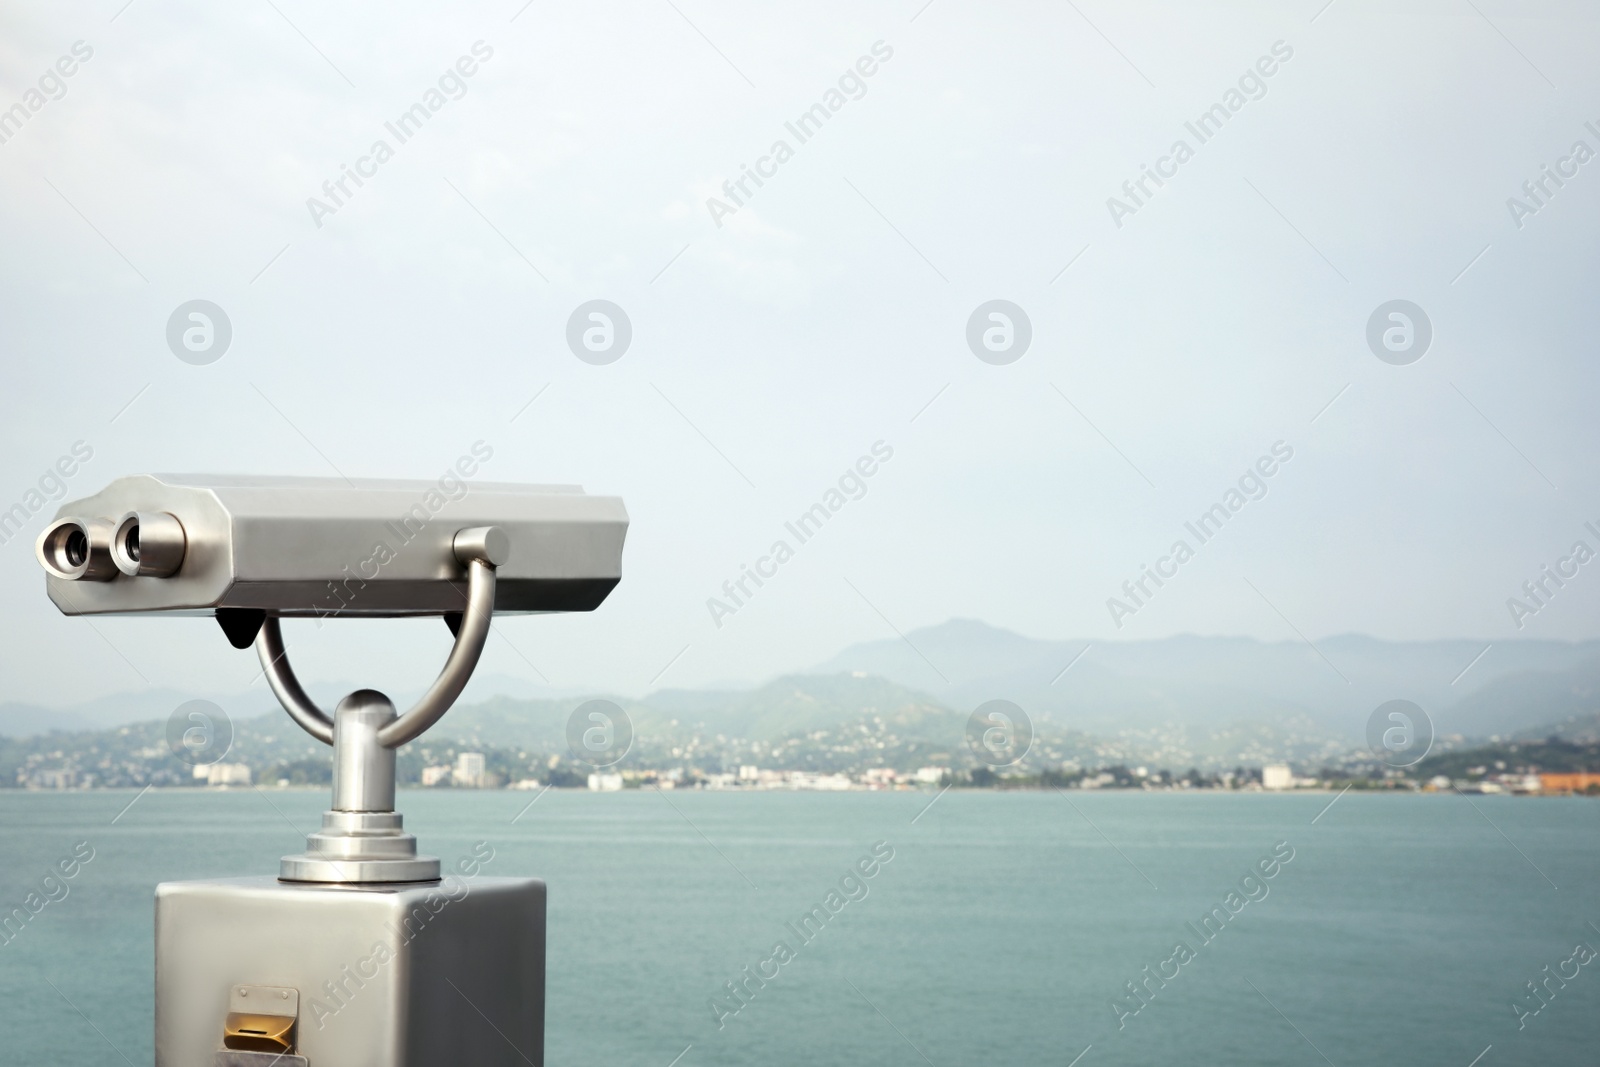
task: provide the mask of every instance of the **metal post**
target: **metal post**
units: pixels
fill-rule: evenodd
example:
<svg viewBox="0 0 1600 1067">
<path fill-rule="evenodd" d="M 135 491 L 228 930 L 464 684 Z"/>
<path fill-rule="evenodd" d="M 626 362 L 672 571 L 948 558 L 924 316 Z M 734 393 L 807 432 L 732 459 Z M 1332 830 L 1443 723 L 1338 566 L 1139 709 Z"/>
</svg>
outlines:
<svg viewBox="0 0 1600 1067">
<path fill-rule="evenodd" d="M 334 722 L 333 809 L 343 812 L 387 812 L 395 809 L 395 750 L 382 745 L 378 737 L 380 729 L 397 718 L 395 706 L 382 694 L 372 690 L 359 690 L 344 698 L 336 708 Z"/>
</svg>

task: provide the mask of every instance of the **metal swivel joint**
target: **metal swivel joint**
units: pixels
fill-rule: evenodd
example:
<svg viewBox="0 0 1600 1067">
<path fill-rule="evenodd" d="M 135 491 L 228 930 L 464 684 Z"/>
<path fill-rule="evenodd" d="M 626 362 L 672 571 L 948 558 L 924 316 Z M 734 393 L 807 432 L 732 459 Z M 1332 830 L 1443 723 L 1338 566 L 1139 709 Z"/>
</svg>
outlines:
<svg viewBox="0 0 1600 1067">
<path fill-rule="evenodd" d="M 254 643 L 270 687 L 290 716 L 312 736 L 333 747 L 333 809 L 324 813 L 321 830 L 308 836 L 306 853 L 282 857 L 280 880 L 328 883 L 375 883 L 428 881 L 441 877 L 438 858 L 417 855 L 415 837 L 403 831 L 403 818 L 395 809 L 395 749 L 421 735 L 444 715 L 465 687 L 483 651 L 493 609 L 497 569 L 509 556 L 509 540 L 502 530 L 493 526 L 463 529 L 453 537 L 453 558 L 467 569 L 468 599 L 455 628 L 455 644 L 439 676 L 417 704 L 402 717 L 384 694 L 370 689 L 355 690 L 340 702 L 331 718 L 310 700 L 288 664 L 278 617 L 267 616 Z"/>
</svg>

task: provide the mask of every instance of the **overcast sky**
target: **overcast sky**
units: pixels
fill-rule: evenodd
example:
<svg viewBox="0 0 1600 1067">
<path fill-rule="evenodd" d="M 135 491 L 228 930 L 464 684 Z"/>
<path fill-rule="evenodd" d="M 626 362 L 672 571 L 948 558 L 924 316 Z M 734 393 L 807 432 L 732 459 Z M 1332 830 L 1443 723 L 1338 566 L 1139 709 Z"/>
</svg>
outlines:
<svg viewBox="0 0 1600 1067">
<path fill-rule="evenodd" d="M 0 148 L 1 509 L 19 501 L 80 440 L 94 455 L 69 481 L 69 501 L 127 473 L 177 470 L 432 478 L 480 439 L 495 449 L 483 478 L 580 484 L 625 499 L 632 518 L 621 586 L 595 615 L 504 620 L 484 670 L 624 693 L 763 677 L 824 660 L 844 645 L 967 616 L 1044 638 L 1142 639 L 1187 632 L 1295 640 L 1357 630 L 1387 638 L 1585 638 L 1600 635 L 1600 563 L 1585 565 L 1517 628 L 1506 601 L 1599 525 L 1593 323 L 1600 168 L 1573 144 L 1600 151 L 1596 10 L 1581 3 L 1355 0 L 1217 4 L 717 3 L 709 0 L 431 5 L 103 1 L 0 9 L 0 110 L 19 104 Z M 250 684 L 254 664 L 203 620 L 67 620 L 47 601 L 31 542 L 59 504 L 52 500 L 0 553 L 0 698 L 62 703 L 146 685 L 228 693 Z M 437 622 L 287 624 L 303 674 L 405 690 L 428 680 L 449 644 Z M 631 320 L 631 345 L 607 366 L 579 360 L 565 338 L 575 308 L 612 300 Z M 221 358 L 195 366 L 168 347 L 167 320 L 192 299 L 220 305 L 233 333 Z M 967 322 L 989 300 L 1015 303 L 1032 329 L 1027 351 L 1001 366 L 973 354 Z M 783 529 L 879 442 L 893 454 L 804 546 Z M 1278 444 L 1293 453 L 1205 544 L 1185 529 Z M 782 537 L 796 552 L 738 611 L 714 621 L 707 602 Z M 1368 319 L 1394 299 L 1421 307 L 1433 335 L 1420 359 L 1397 319 L 1388 363 L 1368 343 Z M 1121 590 L 1183 539 L 1194 552 L 1135 605 Z M 429 101 L 439 106 L 403 144 L 384 124 Z M 803 141 L 786 126 L 820 103 L 828 118 Z M 768 174 L 733 201 L 721 188 L 748 167 Z M 348 167 L 369 172 L 335 200 L 322 189 Z"/>
</svg>

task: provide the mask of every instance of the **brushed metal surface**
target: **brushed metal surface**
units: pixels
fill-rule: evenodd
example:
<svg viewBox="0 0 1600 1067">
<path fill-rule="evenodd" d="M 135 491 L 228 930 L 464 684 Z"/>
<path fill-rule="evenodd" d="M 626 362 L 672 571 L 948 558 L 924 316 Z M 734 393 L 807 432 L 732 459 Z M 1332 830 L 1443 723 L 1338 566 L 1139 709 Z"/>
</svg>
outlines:
<svg viewBox="0 0 1600 1067">
<path fill-rule="evenodd" d="M 481 877 L 397 886 L 324 886 L 283 883 L 268 877 L 164 883 L 157 888 L 155 926 L 156 989 L 155 1056 L 156 1067 L 216 1067 L 232 989 L 245 984 L 293 988 L 300 995 L 296 1053 L 311 1067 L 523 1067 L 543 1065 L 545 886 L 539 879 Z"/>
<path fill-rule="evenodd" d="M 117 522 L 112 538 L 112 554 L 117 567 L 122 573 L 131 577 L 141 576 L 168 577 L 180 569 L 187 545 L 187 538 L 180 521 L 166 512 L 129 512 Z"/>
<path fill-rule="evenodd" d="M 334 718 L 333 809 L 347 812 L 389 812 L 395 809 L 395 750 L 380 744 L 380 728 L 396 720 L 395 706 L 382 694 L 366 688 L 347 695 L 336 708 Z"/>
<path fill-rule="evenodd" d="M 379 728 L 378 737 L 383 746 L 395 748 L 417 738 L 441 718 L 463 691 L 481 656 L 489 631 L 500 570 L 487 559 L 468 556 L 463 553 L 477 550 L 470 541 L 464 551 L 459 544 L 456 549 L 468 571 L 468 592 L 452 647 L 444 666 L 426 693 L 403 716 Z M 492 526 L 486 531 L 497 532 Z"/>
<path fill-rule="evenodd" d="M 464 530 L 455 537 L 455 557 L 469 568 L 469 600 L 457 626 L 452 651 L 434 684 L 403 718 L 397 718 L 391 701 L 374 690 L 357 690 L 339 704 L 332 719 L 310 701 L 290 669 L 276 618 L 266 619 L 257 637 L 259 656 L 272 689 L 293 719 L 318 739 L 334 745 L 334 810 L 325 814 L 322 832 L 309 836 L 304 854 L 282 857 L 280 879 L 317 882 L 405 882 L 439 878 L 437 859 L 417 856 L 414 837 L 400 831 L 400 818 L 393 810 L 395 798 L 395 748 L 421 735 L 447 711 L 467 682 L 481 654 L 491 620 L 497 569 L 489 560 L 506 556 L 505 534 L 496 527 Z"/>
<path fill-rule="evenodd" d="M 438 880 L 442 871 L 437 857 L 418 855 L 415 837 L 403 830 L 403 815 L 393 811 L 332 811 L 323 812 L 321 829 L 307 836 L 307 851 L 280 859 L 279 878 L 287 881 L 322 883 L 402 883 Z"/>
<path fill-rule="evenodd" d="M 218 608 L 257 609 L 284 617 L 431 615 L 460 611 L 466 600 L 467 571 L 454 552 L 459 531 L 498 526 L 507 540 L 486 546 L 503 557 L 493 608 L 498 613 L 593 610 L 618 582 L 628 518 L 620 498 L 587 495 L 578 487 L 462 481 L 463 493 L 453 500 L 435 483 L 425 481 L 157 474 L 121 477 L 94 495 L 62 504 L 56 517 L 83 519 L 105 535 L 95 539 L 96 575 L 107 574 L 108 581 L 75 580 L 47 572 L 50 599 L 66 614 L 161 612 L 211 614 Z M 123 575 L 111 561 L 110 542 L 113 525 L 130 512 L 171 515 L 181 524 L 185 542 L 180 566 L 169 577 Z"/>
<path fill-rule="evenodd" d="M 212 1067 L 310 1067 L 309 1062 L 300 1055 L 236 1050 L 218 1050 L 212 1062 Z"/>
</svg>

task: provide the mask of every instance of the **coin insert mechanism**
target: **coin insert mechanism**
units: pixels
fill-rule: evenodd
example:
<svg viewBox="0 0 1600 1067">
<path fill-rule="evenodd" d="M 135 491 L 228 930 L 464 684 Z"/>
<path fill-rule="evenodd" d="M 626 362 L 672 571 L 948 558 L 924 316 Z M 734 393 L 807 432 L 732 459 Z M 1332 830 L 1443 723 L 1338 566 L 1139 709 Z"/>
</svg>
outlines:
<svg viewBox="0 0 1600 1067">
<path fill-rule="evenodd" d="M 257 986 L 235 986 L 230 995 L 229 1008 L 224 1027 L 223 1045 L 224 1049 L 284 1053 L 295 1052 L 295 1034 L 299 1005 L 299 996 L 296 990 L 279 987 Z"/>
</svg>

